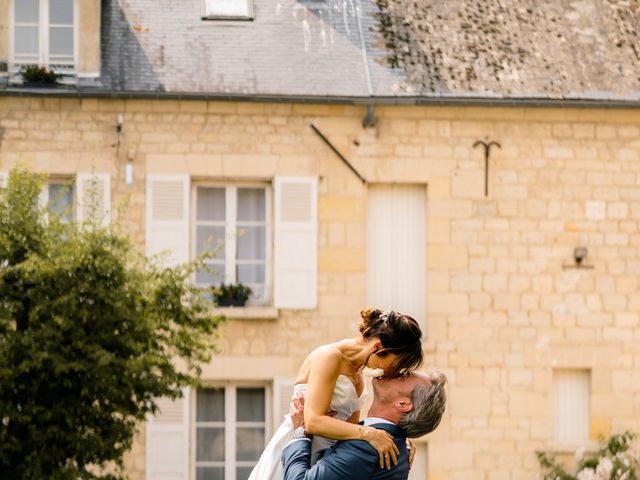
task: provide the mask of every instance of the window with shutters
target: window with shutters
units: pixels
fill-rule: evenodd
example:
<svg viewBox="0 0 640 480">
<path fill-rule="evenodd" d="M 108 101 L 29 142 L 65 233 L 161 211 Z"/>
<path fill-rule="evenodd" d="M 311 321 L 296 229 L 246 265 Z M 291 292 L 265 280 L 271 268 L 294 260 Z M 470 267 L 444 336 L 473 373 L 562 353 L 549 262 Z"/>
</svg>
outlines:
<svg viewBox="0 0 640 480">
<path fill-rule="evenodd" d="M 195 215 L 192 251 L 196 256 L 208 252 L 213 254 L 212 258 L 205 260 L 208 268 L 196 272 L 196 283 L 203 286 L 218 285 L 222 283 L 241 283 L 250 287 L 254 291 L 249 303 L 260 305 L 269 304 L 271 299 L 270 279 L 271 275 L 271 253 L 270 188 L 265 185 L 250 184 L 240 185 L 222 185 L 208 184 L 195 186 Z"/>
<path fill-rule="evenodd" d="M 23 65 L 37 65 L 60 74 L 75 74 L 77 39 L 77 23 L 76 0 L 12 0 L 10 4 L 11 46 L 10 52 L 11 56 L 10 68 L 13 73 L 18 72 Z"/>
<path fill-rule="evenodd" d="M 553 389 L 554 439 L 558 444 L 580 445 L 589 441 L 589 408 L 590 386 L 590 371 L 585 369 L 558 369 L 553 371 Z"/>
<path fill-rule="evenodd" d="M 253 16 L 252 0 L 204 0 L 204 19 L 226 19 L 251 20 Z"/>
<path fill-rule="evenodd" d="M 256 463 L 265 446 L 267 427 L 267 392 L 265 386 L 231 385 L 204 387 L 197 391 L 195 403 L 195 480 L 246 480 Z"/>
</svg>

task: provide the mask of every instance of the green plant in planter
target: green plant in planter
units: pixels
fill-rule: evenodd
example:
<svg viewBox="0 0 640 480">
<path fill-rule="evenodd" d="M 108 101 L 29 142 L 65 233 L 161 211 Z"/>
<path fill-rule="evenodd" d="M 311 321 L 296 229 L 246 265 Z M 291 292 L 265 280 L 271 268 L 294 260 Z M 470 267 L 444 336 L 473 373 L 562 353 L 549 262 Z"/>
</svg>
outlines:
<svg viewBox="0 0 640 480">
<path fill-rule="evenodd" d="M 30 82 L 48 84 L 55 84 L 60 77 L 61 79 L 61 75 L 51 71 L 48 71 L 44 66 L 40 67 L 36 65 L 25 65 L 20 68 L 20 73 L 22 77 L 25 82 Z"/>
<path fill-rule="evenodd" d="M 214 299 L 217 305 L 221 307 L 228 306 L 237 306 L 241 307 L 245 305 L 247 301 L 253 292 L 251 288 L 241 283 L 233 284 L 228 284 L 222 283 L 221 285 L 212 287 L 212 291 Z"/>
</svg>

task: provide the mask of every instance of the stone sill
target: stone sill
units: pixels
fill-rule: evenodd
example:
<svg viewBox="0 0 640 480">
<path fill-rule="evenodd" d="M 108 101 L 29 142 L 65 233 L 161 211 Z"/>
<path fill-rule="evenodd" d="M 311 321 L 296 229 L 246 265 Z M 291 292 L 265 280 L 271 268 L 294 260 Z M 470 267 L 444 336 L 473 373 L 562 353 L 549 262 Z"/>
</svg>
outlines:
<svg viewBox="0 0 640 480">
<path fill-rule="evenodd" d="M 582 450 L 587 453 L 589 453 L 597 451 L 599 446 L 598 442 L 592 441 L 589 441 L 581 443 L 559 443 L 553 442 L 548 444 L 543 450 L 544 452 L 554 454 L 575 454 L 577 451 Z"/>
<path fill-rule="evenodd" d="M 227 318 L 240 319 L 258 319 L 275 320 L 278 318 L 279 312 L 277 308 L 273 307 L 251 306 L 245 307 L 219 307 L 213 308 L 213 314 L 222 315 Z"/>
</svg>

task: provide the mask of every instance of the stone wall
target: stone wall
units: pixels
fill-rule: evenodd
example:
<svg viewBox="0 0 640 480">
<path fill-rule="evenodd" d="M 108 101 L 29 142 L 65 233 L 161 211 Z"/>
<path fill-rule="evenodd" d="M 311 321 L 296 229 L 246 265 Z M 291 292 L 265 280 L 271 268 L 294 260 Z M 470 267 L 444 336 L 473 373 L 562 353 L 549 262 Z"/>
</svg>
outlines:
<svg viewBox="0 0 640 480">
<path fill-rule="evenodd" d="M 160 101 L 0 97 L 0 125 L 6 130 L 0 148 L 0 171 L 22 161 L 45 173 L 67 174 L 94 169 L 111 173 L 114 203 L 130 202 L 119 221 L 142 248 L 144 244 L 144 174 L 189 172 L 195 178 L 270 179 L 277 174 L 320 176 L 318 309 L 312 312 L 281 311 L 275 320 L 233 320 L 225 325 L 219 353 L 204 371 L 205 380 L 240 379 L 264 380 L 293 375 L 303 358 L 314 346 L 355 333 L 359 309 L 366 301 L 366 229 L 367 189 L 309 128 L 313 122 L 370 182 L 428 184 L 428 311 L 426 339 L 427 367 L 437 366 L 449 374 L 449 407 L 443 424 L 428 440 L 430 479 L 537 479 L 536 449 L 552 448 L 552 373 L 555 368 L 591 369 L 590 438 L 627 429 L 640 430 L 640 230 L 640 116 L 633 110 L 413 107 L 378 107 L 376 129 L 362 130 L 365 108 L 348 106 Z M 502 144 L 491 151 L 488 198 L 484 197 L 484 153 L 472 144 L 487 137 Z M 139 441 L 126 462 L 132 479 L 144 479 L 144 441 Z M 590 269 L 563 268 L 573 265 L 573 247 L 587 246 Z M 125 186 L 123 173 L 126 160 L 131 157 L 135 174 L 134 187 Z M 122 112 L 124 123 L 122 142 L 116 148 L 116 117 Z"/>
</svg>

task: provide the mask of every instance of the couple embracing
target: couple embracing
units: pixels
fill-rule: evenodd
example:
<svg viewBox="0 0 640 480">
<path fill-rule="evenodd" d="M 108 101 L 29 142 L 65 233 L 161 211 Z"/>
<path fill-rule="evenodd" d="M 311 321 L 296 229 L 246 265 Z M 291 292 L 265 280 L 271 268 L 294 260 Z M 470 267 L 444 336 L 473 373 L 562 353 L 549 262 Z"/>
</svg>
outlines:
<svg viewBox="0 0 640 480">
<path fill-rule="evenodd" d="M 437 427 L 444 412 L 446 398 L 444 388 L 446 377 L 440 373 L 424 374 L 414 371 L 423 361 L 420 327 L 412 317 L 395 312 L 364 308 L 358 336 L 318 347 L 304 361 L 297 376 L 291 410 L 265 449 L 248 480 L 330 480 L 345 478 L 358 480 L 381 479 L 406 480 L 415 449 L 409 439 L 427 434 Z M 366 395 L 363 371 L 375 377 L 372 381 L 374 397 L 365 422 L 359 422 Z"/>
</svg>

